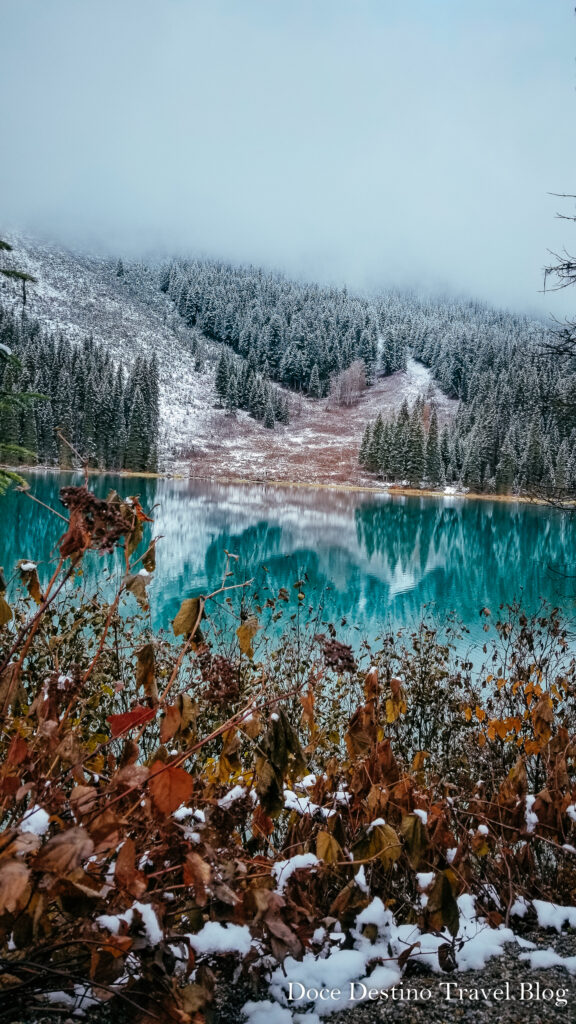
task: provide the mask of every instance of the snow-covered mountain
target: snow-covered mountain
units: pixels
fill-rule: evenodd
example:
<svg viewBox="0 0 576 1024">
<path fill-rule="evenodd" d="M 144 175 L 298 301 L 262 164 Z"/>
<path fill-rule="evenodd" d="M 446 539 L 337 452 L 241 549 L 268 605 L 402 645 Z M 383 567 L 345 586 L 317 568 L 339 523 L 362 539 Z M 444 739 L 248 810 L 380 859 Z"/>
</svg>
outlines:
<svg viewBox="0 0 576 1024">
<path fill-rule="evenodd" d="M 137 355 L 157 353 L 160 367 L 161 403 L 160 467 L 198 476 L 262 479 L 286 479 L 298 482 L 351 483 L 374 482 L 358 468 L 357 455 L 363 428 L 381 410 L 396 410 L 404 398 L 411 402 L 419 395 L 433 395 L 444 417 L 449 415 L 453 404 L 443 395 L 424 366 L 409 359 L 407 370 L 377 381 L 354 407 L 331 410 L 324 399 L 314 400 L 289 393 L 290 423 L 271 431 L 242 411 L 231 415 L 219 407 L 214 386 L 215 367 L 222 345 L 204 337 L 196 328 L 187 327 L 168 296 L 159 289 L 159 264 L 125 261 L 119 275 L 117 256 L 108 258 L 64 248 L 24 236 L 7 235 L 14 251 L 8 257 L 14 265 L 38 279 L 28 290 L 27 312 L 48 330 L 78 340 L 90 336 L 108 348 L 114 359 L 129 367 Z M 18 285 L 7 280 L 0 285 L 0 300 L 19 306 L 20 296 Z"/>
</svg>

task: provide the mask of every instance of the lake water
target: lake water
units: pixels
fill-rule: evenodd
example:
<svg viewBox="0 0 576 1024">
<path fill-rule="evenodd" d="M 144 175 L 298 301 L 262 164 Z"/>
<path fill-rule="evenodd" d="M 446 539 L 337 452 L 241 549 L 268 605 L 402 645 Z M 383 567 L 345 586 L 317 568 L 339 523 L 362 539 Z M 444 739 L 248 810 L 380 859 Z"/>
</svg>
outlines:
<svg viewBox="0 0 576 1024">
<path fill-rule="evenodd" d="M 483 642 L 481 607 L 496 613 L 499 605 L 519 600 L 526 610 L 535 610 L 542 598 L 561 607 L 570 618 L 575 610 L 576 536 L 571 519 L 543 507 L 451 498 L 424 498 L 264 486 L 241 486 L 179 480 L 128 479 L 109 476 L 92 478 L 91 485 L 102 496 L 112 487 L 124 495 L 139 494 L 145 508 L 154 507 L 154 534 L 163 536 L 157 547 L 157 570 L 149 590 L 153 626 L 168 628 L 183 598 L 213 591 L 221 580 L 228 551 L 234 554 L 232 583 L 254 578 L 254 583 L 246 592 L 246 604 L 262 606 L 283 587 L 291 595 L 284 605 L 284 622 L 299 609 L 298 592 L 305 593 L 304 608 L 321 606 L 323 620 L 335 623 L 341 641 L 358 643 L 360 636 L 375 637 L 387 627 L 413 625 L 425 614 L 441 617 L 454 611 L 471 632 L 467 642 Z M 24 496 L 13 492 L 0 501 L 0 562 L 9 578 L 19 557 L 38 561 L 41 578 L 45 580 L 63 522 Z M 58 503 L 58 487 L 71 482 L 71 475 L 32 474 L 30 491 L 47 504 L 64 511 Z M 109 561 L 91 552 L 84 560 L 84 585 L 104 578 Z M 237 623 L 221 598 L 213 620 L 232 636 Z"/>
</svg>

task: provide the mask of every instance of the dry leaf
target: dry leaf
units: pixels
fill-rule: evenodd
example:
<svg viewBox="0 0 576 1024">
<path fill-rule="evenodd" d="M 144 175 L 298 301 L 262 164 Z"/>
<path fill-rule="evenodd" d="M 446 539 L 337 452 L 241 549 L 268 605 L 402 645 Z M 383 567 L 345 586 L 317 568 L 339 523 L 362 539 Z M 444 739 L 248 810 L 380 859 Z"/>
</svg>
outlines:
<svg viewBox="0 0 576 1024">
<path fill-rule="evenodd" d="M 144 873 L 136 869 L 136 857 L 135 844 L 131 838 L 127 838 L 123 843 L 119 851 L 116 861 L 114 873 L 117 884 L 131 895 L 137 899 L 141 897 L 147 888 L 147 879 Z"/>
<path fill-rule="evenodd" d="M 203 614 L 203 598 L 192 598 L 183 600 L 177 614 L 173 621 L 173 629 L 175 636 L 183 635 L 188 636 L 195 630 L 199 624 Z"/>
<path fill-rule="evenodd" d="M 138 705 L 129 712 L 108 716 L 106 720 L 109 724 L 112 735 L 115 738 L 121 735 L 130 729 L 145 724 L 156 716 L 156 709 L 147 707 Z"/>
<path fill-rule="evenodd" d="M 48 842 L 37 855 L 34 866 L 57 875 L 67 875 L 82 864 L 94 852 L 94 841 L 83 827 L 73 827 L 57 835 Z"/>
<path fill-rule="evenodd" d="M 183 879 L 185 884 L 193 887 L 195 896 L 196 903 L 200 906 L 205 906 L 207 899 L 206 888 L 210 881 L 211 875 L 211 869 L 209 864 L 200 857 L 197 853 L 194 852 L 187 855 L 186 859 L 183 866 Z"/>
<path fill-rule="evenodd" d="M 13 612 L 10 606 L 4 597 L 2 593 L 0 593 L 0 628 L 10 622 L 13 616 Z"/>
<path fill-rule="evenodd" d="M 148 549 L 142 558 L 142 565 L 150 573 L 156 569 L 156 540 L 152 540 Z"/>
<path fill-rule="evenodd" d="M 0 866 L 0 916 L 5 912 L 14 913 L 19 907 L 19 901 L 26 889 L 30 873 L 29 869 L 22 861 L 11 859 L 3 862 Z"/>
<path fill-rule="evenodd" d="M 445 926 L 454 937 L 458 933 L 459 923 L 459 912 L 450 881 L 445 872 L 439 872 L 437 876 L 426 906 L 426 912 L 431 925 L 439 931 Z"/>
<path fill-rule="evenodd" d="M 332 864 L 343 859 L 343 854 L 340 846 L 335 837 L 326 831 L 321 831 L 317 833 L 316 842 L 316 856 L 321 860 L 328 864 Z"/>
<path fill-rule="evenodd" d="M 398 836 L 394 829 L 388 825 L 377 825 L 371 830 L 370 837 L 369 856 L 374 858 L 378 857 L 386 870 L 390 867 L 401 857 L 402 850 L 402 846 Z"/>
<path fill-rule="evenodd" d="M 160 740 L 162 744 L 166 743 L 179 731 L 181 724 L 181 715 L 179 706 L 176 704 L 166 706 L 164 716 L 161 722 L 160 729 Z"/>
<path fill-rule="evenodd" d="M 41 591 L 37 569 L 35 564 L 26 560 L 18 562 L 18 566 L 20 573 L 20 577 L 30 595 L 36 604 L 40 605 L 44 599 Z M 24 568 L 29 566 L 32 568 Z"/>
<path fill-rule="evenodd" d="M 420 864 L 423 855 L 427 848 L 428 842 L 425 827 L 419 815 L 413 814 L 403 816 L 400 828 L 400 832 L 405 841 L 408 853 L 412 867 L 417 870 Z"/>
<path fill-rule="evenodd" d="M 158 810 L 165 814 L 171 814 L 190 798 L 194 789 L 194 780 L 185 770 L 177 766 L 167 765 L 157 761 L 150 767 L 149 786 L 153 801 Z"/>
<path fill-rule="evenodd" d="M 139 574 L 127 574 L 124 578 L 123 583 L 126 589 L 133 594 L 144 611 L 148 610 L 149 606 L 146 588 L 149 581 L 149 577 Z"/>
<path fill-rule="evenodd" d="M 155 677 L 155 670 L 154 647 L 152 643 L 148 643 L 139 648 L 136 652 L 137 661 L 136 672 L 136 683 L 138 687 L 142 687 L 146 696 L 154 707 L 158 702 L 158 692 Z"/>
<path fill-rule="evenodd" d="M 241 652 L 246 655 L 251 660 L 254 655 L 252 644 L 252 640 L 261 627 L 256 616 L 252 615 L 247 618 L 236 630 L 236 634 L 238 638 Z"/>
</svg>

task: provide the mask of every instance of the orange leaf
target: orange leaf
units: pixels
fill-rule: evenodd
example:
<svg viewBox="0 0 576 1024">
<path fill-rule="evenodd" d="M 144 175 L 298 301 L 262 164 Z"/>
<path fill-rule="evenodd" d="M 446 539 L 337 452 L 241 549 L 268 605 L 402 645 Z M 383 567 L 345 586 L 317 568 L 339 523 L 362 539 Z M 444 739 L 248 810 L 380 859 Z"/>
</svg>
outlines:
<svg viewBox="0 0 576 1024">
<path fill-rule="evenodd" d="M 131 496 L 129 500 L 132 511 L 136 514 L 137 519 L 141 522 L 153 522 L 153 519 L 146 514 L 143 509 L 137 496 Z"/>
<path fill-rule="evenodd" d="M 260 804 L 258 804 L 254 811 L 252 822 L 252 830 L 257 834 L 268 836 L 272 834 L 274 830 L 274 821 L 265 813 Z"/>
<path fill-rule="evenodd" d="M 482 709 L 478 704 L 475 709 L 475 713 L 477 718 L 479 722 L 483 722 L 484 721 L 486 717 L 486 713 L 484 709 Z"/>
<path fill-rule="evenodd" d="M 194 780 L 185 770 L 177 766 L 163 764 L 162 762 L 155 762 L 150 769 L 149 785 L 153 800 L 158 810 L 165 814 L 171 814 L 183 803 L 190 798 L 194 789 Z"/>
<path fill-rule="evenodd" d="M 207 899 L 206 887 L 210 881 L 211 875 L 211 869 L 209 864 L 205 861 L 196 853 L 193 852 L 187 855 L 183 868 L 183 876 L 184 884 L 194 887 L 196 901 L 199 906 L 205 906 Z"/>
<path fill-rule="evenodd" d="M 160 727 L 160 739 L 163 744 L 169 741 L 179 730 L 181 722 L 181 713 L 178 705 L 170 705 L 165 707 L 165 714 Z"/>
<path fill-rule="evenodd" d="M 299 697 L 303 710 L 301 721 L 303 725 L 306 724 L 311 730 L 314 725 L 314 691 L 310 686 L 307 692 Z"/>
<path fill-rule="evenodd" d="M 134 897 L 138 898 L 146 891 L 147 885 L 147 880 L 145 875 L 136 869 L 135 854 L 135 845 L 132 839 L 128 838 L 124 842 L 121 847 L 116 860 L 114 875 L 119 887 L 125 889 Z"/>
</svg>

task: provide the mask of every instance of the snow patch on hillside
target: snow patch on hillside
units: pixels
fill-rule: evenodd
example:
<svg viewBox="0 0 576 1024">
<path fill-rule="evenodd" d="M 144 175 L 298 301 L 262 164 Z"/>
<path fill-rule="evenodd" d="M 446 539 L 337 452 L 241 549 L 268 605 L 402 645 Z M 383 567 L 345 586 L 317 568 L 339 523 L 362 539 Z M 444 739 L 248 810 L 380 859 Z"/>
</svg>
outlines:
<svg viewBox="0 0 576 1024">
<path fill-rule="evenodd" d="M 55 334 L 64 333 L 73 340 L 92 336 L 110 351 L 115 361 L 129 367 L 139 353 L 149 357 L 155 351 L 159 357 L 161 392 L 161 457 L 165 466 L 176 455 L 183 455 L 210 437 L 212 429 L 212 407 L 215 403 L 214 378 L 215 347 L 202 340 L 207 357 L 203 372 L 196 371 L 192 346 L 199 335 L 186 327 L 174 310 L 173 305 L 159 289 L 157 271 L 153 265 L 124 262 L 125 274 L 121 278 L 116 275 L 117 260 L 64 249 L 22 236 L 11 236 L 9 240 L 14 250 L 10 257 L 12 264 L 37 278 L 37 283 L 29 286 L 27 310 L 29 316 L 38 319 L 45 329 Z M 2 282 L 0 297 L 20 308 L 20 287 L 10 282 Z"/>
</svg>

